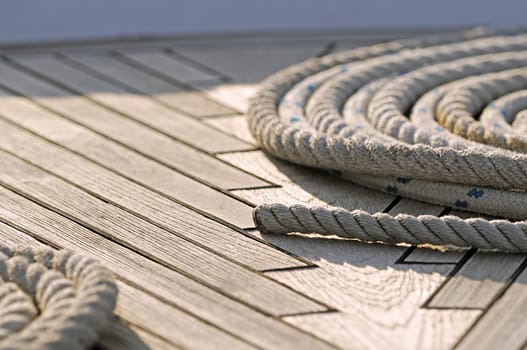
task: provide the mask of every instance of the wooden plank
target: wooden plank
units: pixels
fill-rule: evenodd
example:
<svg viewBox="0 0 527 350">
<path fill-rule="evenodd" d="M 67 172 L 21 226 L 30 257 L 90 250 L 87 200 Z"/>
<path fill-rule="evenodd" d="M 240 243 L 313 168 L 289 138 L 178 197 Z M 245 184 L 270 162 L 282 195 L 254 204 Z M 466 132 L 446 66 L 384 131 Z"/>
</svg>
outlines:
<svg viewBox="0 0 527 350">
<path fill-rule="evenodd" d="M 259 87 L 259 84 L 237 84 L 231 83 L 218 85 L 203 83 L 193 83 L 193 85 L 201 90 L 212 98 L 233 109 L 241 113 L 244 113 L 248 110 L 250 98 L 255 94 Z"/>
<path fill-rule="evenodd" d="M 106 239 L 85 228 L 0 186 L 0 221 L 8 224 L 56 248 L 68 249 L 100 261 L 122 279 L 141 287 L 167 304 L 176 305 L 181 309 L 194 315 L 223 330 L 259 347 L 271 349 L 292 347 L 330 349 L 326 343 L 281 322 L 275 318 L 264 315 L 197 282 L 131 251 L 123 246 Z M 142 303 L 139 298 L 133 303 Z"/>
<path fill-rule="evenodd" d="M 476 308 L 483 309 L 487 308 L 498 294 L 505 288 L 506 284 L 525 259 L 526 255 L 519 254 L 489 253 L 477 252 L 471 257 L 451 279 L 446 282 L 428 304 L 428 307 L 435 308 Z"/>
<path fill-rule="evenodd" d="M 213 69 L 232 79 L 237 83 L 257 83 L 276 71 L 315 56 L 322 52 L 328 42 L 319 42 L 315 43 L 304 43 L 300 45 L 267 45 L 232 47 L 212 47 L 208 48 L 204 47 L 195 48 L 185 47 L 174 48 L 175 52 Z"/>
<path fill-rule="evenodd" d="M 119 301 L 116 312 L 122 317 L 133 322 L 134 325 L 153 333 L 161 337 L 172 344 L 177 344 L 183 348 L 190 349 L 206 349 L 211 347 L 212 343 L 219 349 L 252 349 L 254 347 L 204 322 L 145 293 L 122 282 L 118 281 L 119 293 Z M 126 305 L 134 305 L 134 307 L 122 307 Z M 136 303 L 135 300 L 141 300 L 141 303 Z"/>
<path fill-rule="evenodd" d="M 377 244 L 367 244 L 351 240 L 308 237 L 297 235 L 260 235 L 265 239 L 282 248 L 308 259 L 320 267 L 312 269 L 276 271 L 266 271 L 267 275 L 320 300 L 326 301 L 340 312 L 284 317 L 286 321 L 344 348 L 447 348 L 455 343 L 481 312 L 477 310 L 430 310 L 420 309 L 422 304 L 431 296 L 447 277 L 454 265 L 412 264 L 393 265 L 407 248 Z M 392 202 L 393 197 L 359 187 L 324 173 L 297 166 L 268 157 L 261 152 L 227 153 L 219 157 L 284 187 L 276 189 L 233 191 L 239 195 L 243 192 L 256 203 L 279 201 L 291 204 L 295 202 L 323 205 L 338 205 L 350 208 L 361 208 L 371 211 L 383 211 Z M 403 205 L 393 211 L 410 209 L 410 204 L 402 200 Z M 401 339 L 405 340 L 402 346 Z"/>
<path fill-rule="evenodd" d="M 214 339 L 216 344 L 227 346 L 224 348 L 243 349 L 249 347 L 249 345 L 169 305 L 165 304 L 157 299 L 122 282 L 117 280 L 119 291 L 115 313 L 126 320 L 140 326 L 177 343 L 194 348 L 205 348 L 204 339 Z M 111 345 L 128 344 L 131 349 L 144 349 L 145 346 L 130 329 L 116 318 L 102 336 L 101 347 L 106 348 Z M 32 237 L 5 224 L 0 221 L 0 244 L 11 246 L 39 247 L 44 245 Z M 171 344 L 172 348 L 176 345 Z"/>
<path fill-rule="evenodd" d="M 191 277 L 223 293 L 248 304 L 266 313 L 274 315 L 312 312 L 325 310 L 325 307 L 271 280 L 257 273 L 244 268 L 190 242 L 184 237 L 175 235 L 110 204 L 100 200 L 56 177 L 9 155 L 0 151 L 0 163 L 4 165 L 5 170 L 0 175 L 0 183 L 33 200 L 97 232 L 102 235 L 160 263 Z M 257 295 L 253 293 L 254 289 L 259 291 Z"/>
<path fill-rule="evenodd" d="M 415 215 L 438 215 L 442 212 L 444 208 L 439 206 L 427 203 L 405 198 L 401 198 L 399 202 L 389 211 L 389 214 L 394 215 L 402 214 Z"/>
<path fill-rule="evenodd" d="M 252 207 L 173 170 L 76 124 L 58 116 L 34 104 L 25 98 L 9 97 L 8 93 L 0 88 L 0 115 L 32 132 L 82 155 L 93 161 L 106 167 L 145 186 L 202 212 L 242 228 L 255 227 L 252 218 Z"/>
<path fill-rule="evenodd" d="M 269 75 L 292 64 L 297 63 L 322 52 L 328 41 L 321 41 L 314 43 L 305 43 L 300 46 L 287 44 L 278 46 L 274 44 L 260 45 L 247 45 L 232 47 L 225 46 L 193 47 L 178 47 L 173 49 L 178 53 L 208 67 L 212 68 L 231 78 L 232 82 L 221 84 L 202 82 L 193 82 L 192 85 L 203 91 L 212 98 L 240 112 L 247 112 L 249 100 L 258 89 L 258 83 Z"/>
<path fill-rule="evenodd" d="M 325 172 L 296 165 L 267 155 L 260 151 L 252 151 L 250 152 L 239 152 L 219 155 L 220 158 L 251 173 L 255 174 L 269 181 L 283 186 L 279 189 L 252 190 L 232 191 L 237 195 L 257 204 L 284 201 L 289 204 L 298 203 L 331 206 L 338 206 L 350 209 L 361 209 L 374 212 L 384 210 L 395 197 L 374 191 L 368 190 L 345 180 L 340 179 Z"/>
<path fill-rule="evenodd" d="M 404 260 L 403 260 L 398 263 L 419 264 L 427 263 L 432 264 L 456 264 L 460 262 L 463 257 L 466 253 L 466 250 L 444 250 L 444 251 L 434 248 L 426 248 L 421 248 L 412 249 L 409 255 L 405 256 Z"/>
<path fill-rule="evenodd" d="M 455 264 L 459 262 L 467 251 L 465 250 L 458 250 L 446 249 L 442 247 L 438 247 L 427 245 L 421 245 L 423 246 L 409 248 L 398 261 L 398 263 L 417 263 L 432 264 L 437 263 L 441 264 L 450 263 Z M 389 213 L 392 215 L 405 214 L 414 215 L 433 215 L 437 216 L 445 209 L 442 207 L 414 200 L 402 198 L 397 204 Z"/>
<path fill-rule="evenodd" d="M 250 132 L 247 125 L 247 117 L 243 115 L 233 115 L 235 116 L 230 116 L 213 118 L 205 119 L 204 122 L 212 126 L 241 139 L 250 144 L 257 145 L 257 141 L 253 137 Z"/>
<path fill-rule="evenodd" d="M 184 90 L 179 86 L 157 76 L 155 72 L 149 71 L 148 67 L 138 66 L 121 56 L 105 54 L 91 54 L 83 52 L 84 53 L 77 53 L 63 54 L 70 60 L 77 63 L 108 80 L 117 82 L 125 85 L 130 89 L 149 95 L 158 100 L 175 109 L 194 116 L 201 117 L 211 117 L 221 115 L 232 114 L 233 110 L 222 105 L 208 98 L 200 92 Z M 212 84 L 216 84 L 220 81 L 214 80 L 206 80 Z M 168 74 L 173 74 L 177 76 L 180 73 L 176 70 Z M 148 54 L 153 53 L 153 51 L 149 51 Z M 178 62 L 168 58 L 171 61 Z"/>
<path fill-rule="evenodd" d="M 132 120 L 100 106 L 80 96 L 74 96 L 65 90 L 15 69 L 4 63 L 0 63 L 0 73 L 3 78 L 2 82 L 18 93 L 27 96 L 46 107 L 66 116 L 70 119 L 92 130 L 129 147 L 170 167 L 216 187 L 227 189 L 231 188 L 262 187 L 270 184 L 266 182 L 232 167 L 208 155 L 139 124 Z"/>
<path fill-rule="evenodd" d="M 155 340 L 160 339 L 151 334 L 143 331 L 139 334 L 127 324 L 115 317 L 114 320 L 107 325 L 105 331 L 101 336 L 97 344 L 94 346 L 95 350 L 99 349 L 134 350 L 161 349 L 176 349 L 176 346 L 172 344 L 164 343 L 161 339 L 159 344 Z"/>
<path fill-rule="evenodd" d="M 0 128 L 4 137 L 0 138 L 0 148 L 12 153 L 72 183 L 99 198 L 132 212 L 141 218 L 204 247 L 209 247 L 224 256 L 258 270 L 266 270 L 270 268 L 282 268 L 296 266 L 306 266 L 304 263 L 277 250 L 272 247 L 245 236 L 235 229 L 225 226 L 122 177 L 77 155 L 37 137 L 17 127 L 0 120 Z"/>
<path fill-rule="evenodd" d="M 209 127 L 195 119 L 167 107 L 146 96 L 140 94 L 127 88 L 106 81 L 77 69 L 50 55 L 17 56 L 13 59 L 19 64 L 23 65 L 26 69 L 36 72 L 85 96 L 111 109 L 128 116 L 141 123 L 183 142 L 210 153 L 245 150 L 252 149 L 250 145 L 230 136 Z"/>
<path fill-rule="evenodd" d="M 183 61 L 165 50 L 159 49 L 148 49 L 122 49 L 117 52 L 128 59 L 154 72 L 161 74 L 165 74 L 176 81 L 182 82 L 205 81 L 221 81 L 222 76 L 207 69 L 199 68 L 188 61 Z"/>
<path fill-rule="evenodd" d="M 174 307 L 163 302 L 148 294 L 121 281 L 116 281 L 119 291 L 115 312 L 119 317 L 167 340 L 176 344 L 180 344 L 185 347 L 196 349 L 206 348 L 209 340 L 214 338 L 214 343 L 222 348 L 231 349 L 239 349 L 250 348 L 250 345 Z M 33 247 L 43 246 L 43 244 L 32 237 L 0 221 L 0 244 L 11 246 L 19 245 Z M 115 335 L 111 329 L 105 337 L 114 342 Z M 117 339 L 122 338 L 122 334 L 117 334 Z M 132 339 L 137 337 L 130 335 Z"/>
<path fill-rule="evenodd" d="M 479 315 L 480 310 L 420 310 L 416 310 L 409 316 L 398 318 L 388 316 L 385 320 L 376 320 L 364 321 L 363 317 L 359 317 L 349 314 L 353 311 L 340 314 L 327 314 L 286 317 L 285 321 L 297 326 L 302 329 L 325 339 L 343 349 L 387 349 L 410 350 L 433 349 L 451 349 L 456 342 Z M 482 349 L 476 347 L 466 349 Z M 406 322 L 401 325 L 397 322 Z M 493 349 L 502 349 L 501 346 Z"/>
<path fill-rule="evenodd" d="M 502 297 L 498 299 L 494 305 L 490 308 L 461 341 L 456 348 L 460 350 L 475 349 L 487 350 L 496 349 L 511 350 L 524 349 L 527 343 L 527 322 L 525 322 L 525 316 L 527 313 L 527 270 L 524 269 L 515 280 Z"/>
<path fill-rule="evenodd" d="M 472 323 L 479 313 L 465 310 L 428 310 L 419 308 L 426 300 L 443 282 L 452 268 L 452 265 L 434 265 L 430 264 L 408 265 L 392 265 L 405 248 L 378 244 L 367 244 L 346 240 L 333 240 L 321 238 L 308 238 L 289 236 L 289 249 L 297 254 L 314 261 L 320 268 L 312 269 L 268 272 L 267 275 L 320 300 L 329 301 L 340 312 L 315 315 L 302 315 L 284 318 L 285 320 L 305 330 L 344 348 L 420 349 L 443 348 L 450 348 Z"/>
</svg>

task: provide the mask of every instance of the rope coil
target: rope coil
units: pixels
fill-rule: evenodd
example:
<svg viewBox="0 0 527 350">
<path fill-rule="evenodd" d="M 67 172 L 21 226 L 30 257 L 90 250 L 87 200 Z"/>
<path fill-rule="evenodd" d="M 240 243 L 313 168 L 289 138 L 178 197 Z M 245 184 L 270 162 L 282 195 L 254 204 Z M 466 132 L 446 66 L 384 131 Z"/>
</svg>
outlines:
<svg viewBox="0 0 527 350">
<path fill-rule="evenodd" d="M 56 252 L 50 249 L 13 248 L 0 245 L 0 349 L 84 349 L 94 344 L 99 337 L 99 333 L 107 324 L 112 314 L 116 301 L 117 289 L 109 272 L 94 261 L 65 251 Z"/>
<path fill-rule="evenodd" d="M 382 44 L 309 60 L 285 69 L 266 79 L 252 101 L 248 113 L 249 129 L 264 150 L 278 157 L 298 164 L 341 172 L 344 178 L 370 188 L 457 209 L 521 220 L 527 220 L 527 137 L 524 132 L 527 128 L 527 33 L 496 33 L 482 29 L 438 39 L 411 40 Z M 331 234 L 371 241 L 398 243 L 449 245 L 515 252 L 527 252 L 527 221 L 511 222 L 502 220 L 462 219 L 452 216 L 441 217 L 399 215 L 394 217 L 383 213 L 370 214 L 360 210 L 348 211 L 342 208 L 309 208 L 299 205 L 289 207 L 278 204 L 257 206 L 253 214 L 258 228 L 264 232 L 284 233 L 293 232 Z"/>
</svg>

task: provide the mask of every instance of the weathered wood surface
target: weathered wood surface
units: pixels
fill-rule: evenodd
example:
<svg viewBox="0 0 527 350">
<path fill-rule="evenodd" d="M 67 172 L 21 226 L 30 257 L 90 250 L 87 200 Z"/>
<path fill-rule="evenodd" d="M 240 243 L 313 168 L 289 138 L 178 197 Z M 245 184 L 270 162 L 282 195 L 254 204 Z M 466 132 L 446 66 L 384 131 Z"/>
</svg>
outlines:
<svg viewBox="0 0 527 350">
<path fill-rule="evenodd" d="M 177 201 L 182 202 L 206 214 L 211 215 L 242 228 L 248 228 L 254 225 L 251 219 L 252 206 L 210 187 L 139 154 L 117 143 L 111 141 L 91 131 L 52 113 L 26 100 L 7 98 L 8 92 L 0 90 L 1 101 L 0 113 L 3 117 L 53 142 L 76 152 L 97 163 Z"/>
<path fill-rule="evenodd" d="M 184 76 L 179 80 L 169 80 L 159 77 L 161 71 L 168 75 L 174 71 L 178 76 L 181 63 L 165 54 L 158 52 L 153 52 L 149 50 L 146 55 L 111 55 L 99 55 L 71 54 L 67 55 L 71 62 L 77 63 L 79 67 L 87 69 L 105 78 L 123 84 L 128 88 L 149 95 L 173 108 L 197 117 L 208 117 L 228 114 L 232 114 L 233 110 L 205 97 L 204 95 L 186 91 L 176 84 L 186 81 Z M 143 63 L 139 67 L 145 69 L 149 72 L 157 72 L 156 76 L 137 68 L 134 58 L 142 58 Z M 219 80 L 210 78 L 202 80 L 218 84 Z M 146 62 L 152 62 L 147 67 Z M 158 62 L 161 58 L 163 62 Z"/>
<path fill-rule="evenodd" d="M 68 181 L 103 200 L 125 209 L 140 217 L 173 233 L 204 247 L 217 247 L 212 250 L 219 254 L 240 262 L 257 270 L 263 270 L 271 268 L 280 268 L 303 265 L 297 261 L 265 244 L 254 240 L 242 234 L 234 229 L 221 224 L 152 191 L 145 188 L 75 154 L 67 151 L 58 146 L 38 138 L 26 131 L 0 120 L 0 128 L 5 131 L 4 137 L 0 138 L 0 148 L 36 165 L 55 175 Z"/>
<path fill-rule="evenodd" d="M 269 202 L 300 203 L 416 215 L 470 214 L 370 191 L 324 172 L 293 165 L 264 154 L 249 133 L 243 113 L 260 80 L 278 69 L 316 55 L 409 35 L 407 31 L 359 36 L 259 37 L 145 42 L 46 49 L 11 51 L 0 64 L 0 243 L 69 249 L 97 259 L 114 271 L 120 291 L 115 318 L 95 348 L 100 349 L 366 349 L 474 349 L 520 349 L 527 345 L 526 256 L 429 247 L 392 246 L 331 237 L 288 235 L 262 235 L 252 227 L 251 205 Z"/>
<path fill-rule="evenodd" d="M 177 170 L 209 184 L 226 189 L 232 188 L 259 187 L 270 185 L 268 183 L 227 165 L 217 159 L 184 144 L 176 141 L 163 134 L 154 131 L 126 117 L 98 105 L 81 96 L 72 95 L 66 90 L 14 69 L 6 64 L 0 64 L 0 70 L 6 86 L 18 94 L 25 95 L 44 106 L 88 128 L 169 166 Z"/>
<path fill-rule="evenodd" d="M 36 201 L 96 232 L 170 268 L 189 276 L 215 289 L 272 315 L 301 313 L 326 310 L 323 306 L 265 278 L 211 252 L 194 244 L 185 238 L 163 229 L 109 203 L 103 201 L 56 177 L 0 151 L 0 162 L 5 165 L 5 171 L 0 174 L 0 182 L 19 193 Z M 254 294 L 253 290 L 259 290 L 258 296 Z"/>
<path fill-rule="evenodd" d="M 518 254 L 510 254 L 488 253 L 477 252 L 469 258 L 457 273 L 446 283 L 442 287 L 439 291 L 428 304 L 429 307 L 440 308 L 463 308 L 486 309 L 500 292 L 502 292 L 506 285 L 517 271 L 525 260 L 525 256 Z"/>
<path fill-rule="evenodd" d="M 84 95 L 106 107 L 128 116 L 141 123 L 181 141 L 204 151 L 211 153 L 251 149 L 251 146 L 235 138 L 220 132 L 184 114 L 167 107 L 144 95 L 139 94 L 134 90 L 86 73 L 70 65 L 56 57 L 42 54 L 37 56 L 16 56 L 16 61 L 27 68 L 64 85 L 71 89 L 76 93 Z"/>
</svg>

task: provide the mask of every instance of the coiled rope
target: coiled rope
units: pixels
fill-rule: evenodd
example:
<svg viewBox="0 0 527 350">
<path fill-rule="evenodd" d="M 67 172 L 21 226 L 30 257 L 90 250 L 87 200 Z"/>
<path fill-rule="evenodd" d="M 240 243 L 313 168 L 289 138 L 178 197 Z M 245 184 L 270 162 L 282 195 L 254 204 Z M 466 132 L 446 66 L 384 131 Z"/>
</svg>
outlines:
<svg viewBox="0 0 527 350">
<path fill-rule="evenodd" d="M 495 33 L 483 30 L 475 30 L 457 35 L 436 39 L 398 41 L 312 59 L 290 67 L 266 79 L 252 101 L 248 113 L 249 128 L 264 150 L 278 157 L 298 164 L 336 171 L 345 178 L 369 188 L 452 208 L 520 220 L 527 220 L 527 37 L 527 33 Z M 281 234 L 293 232 L 316 233 L 392 243 L 449 245 L 515 252 L 527 252 L 527 221 L 487 220 L 480 218 L 464 219 L 454 216 L 445 217 L 400 215 L 394 217 L 384 213 L 371 214 L 360 210 L 349 211 L 342 208 L 308 208 L 300 204 L 288 207 L 280 204 L 265 204 L 257 207 L 254 212 L 255 223 L 261 231 Z"/>
<path fill-rule="evenodd" d="M 117 289 L 109 273 L 94 261 L 65 251 L 58 252 L 48 249 L 14 248 L 0 246 L 0 349 L 65 349 L 72 350 L 89 348 L 98 338 L 98 333 L 104 328 L 111 316 L 116 300 Z"/>
</svg>

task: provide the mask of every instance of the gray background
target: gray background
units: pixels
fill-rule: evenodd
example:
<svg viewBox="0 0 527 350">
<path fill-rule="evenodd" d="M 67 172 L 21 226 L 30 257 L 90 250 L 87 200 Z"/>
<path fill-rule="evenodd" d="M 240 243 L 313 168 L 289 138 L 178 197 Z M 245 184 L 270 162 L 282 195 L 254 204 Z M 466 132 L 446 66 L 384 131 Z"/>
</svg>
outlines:
<svg viewBox="0 0 527 350">
<path fill-rule="evenodd" d="M 460 26 L 480 24 L 501 25 L 517 25 L 527 22 L 527 0 L 470 0 L 466 1 L 454 0 L 433 1 L 421 0 L 264 0 L 260 1 L 238 0 L 130 0 L 126 1 L 80 0 L 0 0 L 0 43 L 31 41 L 108 37 L 113 36 L 158 35 L 285 30 L 322 29 L 372 27 Z"/>
</svg>

